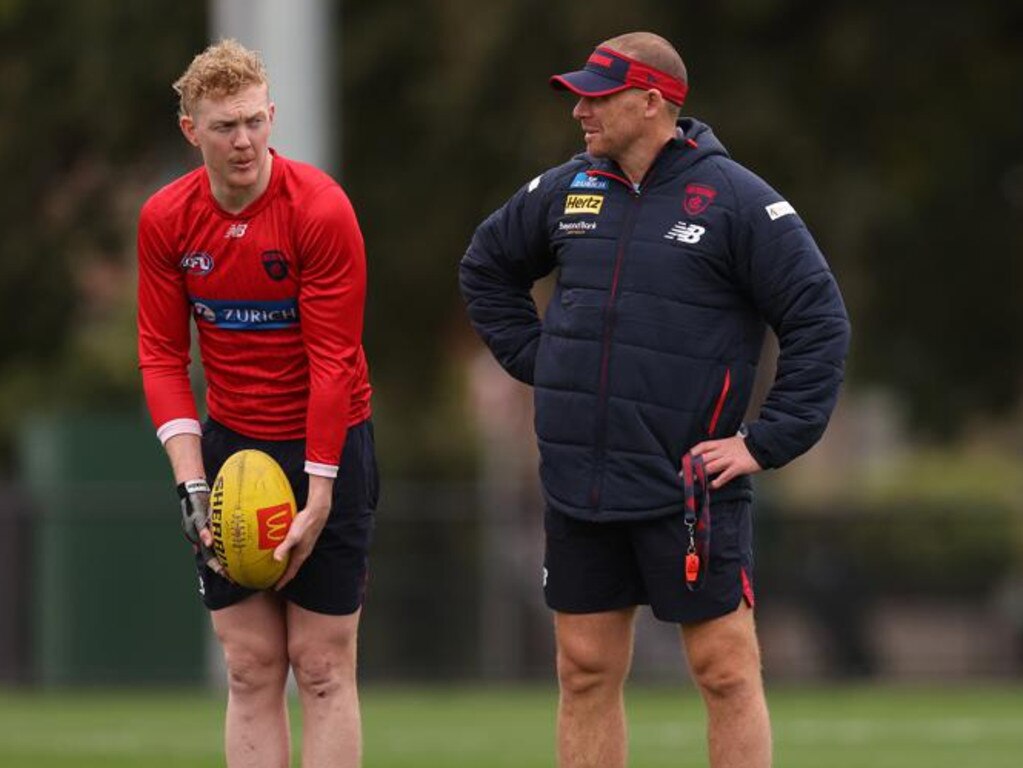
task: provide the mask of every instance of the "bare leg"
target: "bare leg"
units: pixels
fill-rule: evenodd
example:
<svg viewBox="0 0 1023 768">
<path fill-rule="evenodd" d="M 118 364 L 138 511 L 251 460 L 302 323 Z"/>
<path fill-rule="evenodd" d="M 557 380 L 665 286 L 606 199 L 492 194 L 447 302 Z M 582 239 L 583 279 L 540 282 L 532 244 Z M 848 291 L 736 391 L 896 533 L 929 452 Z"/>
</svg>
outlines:
<svg viewBox="0 0 1023 768">
<path fill-rule="evenodd" d="M 558 765 L 562 768 L 624 768 L 627 757 L 627 734 L 624 706 L 624 685 L 631 665 L 635 607 L 618 611 L 590 614 L 555 613 L 557 649 L 557 664 L 560 692 L 558 716 Z"/>
<path fill-rule="evenodd" d="M 225 750 L 228 768 L 287 768 L 290 761 L 290 745 L 285 693 L 288 666 L 284 607 L 278 597 L 268 593 L 258 593 L 232 606 L 211 613 L 213 625 L 224 651 L 228 673 L 229 691 L 225 731 Z"/>
<path fill-rule="evenodd" d="M 303 716 L 302 768 L 357 768 L 361 763 L 361 722 L 356 679 L 357 633 L 360 611 L 344 616 L 334 616 L 314 613 L 289 603 L 288 608 L 288 650 L 300 694 Z"/>
<path fill-rule="evenodd" d="M 771 764 L 771 731 L 761 674 L 760 656 L 752 610 L 742 601 L 737 611 L 722 617 L 682 626 L 682 636 L 693 677 L 701 692 L 707 709 L 710 768 L 768 768 Z"/>
</svg>

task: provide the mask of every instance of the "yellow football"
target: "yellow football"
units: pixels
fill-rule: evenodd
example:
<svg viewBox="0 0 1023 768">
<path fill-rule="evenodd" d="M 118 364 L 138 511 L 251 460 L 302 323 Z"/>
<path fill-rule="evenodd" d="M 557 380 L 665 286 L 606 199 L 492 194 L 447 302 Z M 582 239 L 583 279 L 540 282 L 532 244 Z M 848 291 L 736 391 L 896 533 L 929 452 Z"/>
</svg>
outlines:
<svg viewBox="0 0 1023 768">
<path fill-rule="evenodd" d="M 214 551 L 231 578 L 240 585 L 257 589 L 269 588 L 280 578 L 287 566 L 287 558 L 283 561 L 274 560 L 273 551 L 285 538 L 296 512 L 296 504 L 292 488 L 283 470 L 271 456 L 258 450 L 248 449 L 236 452 L 227 459 L 214 480 L 210 500 L 211 511 L 210 528 L 214 541 Z"/>
</svg>

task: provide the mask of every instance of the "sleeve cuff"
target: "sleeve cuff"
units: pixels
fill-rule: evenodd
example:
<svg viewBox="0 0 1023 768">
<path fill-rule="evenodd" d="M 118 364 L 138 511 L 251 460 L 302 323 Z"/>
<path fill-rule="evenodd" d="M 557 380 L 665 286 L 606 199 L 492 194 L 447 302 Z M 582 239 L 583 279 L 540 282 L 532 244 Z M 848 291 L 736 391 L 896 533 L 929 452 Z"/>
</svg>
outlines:
<svg viewBox="0 0 1023 768">
<path fill-rule="evenodd" d="M 762 470 L 777 468 L 778 465 L 772 460 L 770 455 L 764 448 L 758 438 L 760 431 L 756 423 L 747 426 L 747 434 L 742 436 L 745 442 L 747 450 L 760 466 Z"/>
<path fill-rule="evenodd" d="M 157 436 L 163 445 L 172 437 L 182 434 L 192 434 L 202 436 L 201 426 L 198 420 L 189 418 L 180 418 L 178 419 L 173 419 L 162 424 L 157 430 Z"/>
<path fill-rule="evenodd" d="M 313 475 L 332 478 L 336 478 L 338 473 L 338 466 L 305 461 L 305 472 L 310 475 Z"/>
</svg>

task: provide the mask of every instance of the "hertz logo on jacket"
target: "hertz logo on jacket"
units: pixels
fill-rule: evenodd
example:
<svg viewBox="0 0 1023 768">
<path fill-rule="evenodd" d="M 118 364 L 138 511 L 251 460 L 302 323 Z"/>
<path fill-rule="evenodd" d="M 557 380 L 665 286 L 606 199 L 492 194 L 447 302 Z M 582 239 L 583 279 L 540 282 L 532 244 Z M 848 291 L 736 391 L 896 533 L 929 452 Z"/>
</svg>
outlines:
<svg viewBox="0 0 1023 768">
<path fill-rule="evenodd" d="M 578 194 L 569 194 L 566 198 L 564 214 L 599 214 L 601 210 L 604 198 L 604 195 Z"/>
</svg>

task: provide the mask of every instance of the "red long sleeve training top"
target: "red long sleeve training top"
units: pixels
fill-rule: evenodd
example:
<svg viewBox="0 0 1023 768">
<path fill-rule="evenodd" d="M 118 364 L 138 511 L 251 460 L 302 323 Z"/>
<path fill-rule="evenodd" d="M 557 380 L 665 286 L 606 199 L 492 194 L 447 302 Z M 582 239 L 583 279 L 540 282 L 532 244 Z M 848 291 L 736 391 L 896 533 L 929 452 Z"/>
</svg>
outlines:
<svg viewBox="0 0 1023 768">
<path fill-rule="evenodd" d="M 138 294 L 139 357 L 146 400 L 159 437 L 164 442 L 175 434 L 200 432 L 195 402 L 189 383 L 190 315 L 195 321 L 207 384 L 207 407 L 210 417 L 247 437 L 276 440 L 306 438 L 306 472 L 335 477 L 347 429 L 369 417 L 371 391 L 366 360 L 361 343 L 366 285 L 364 244 L 355 214 L 345 193 L 325 172 L 274 153 L 270 184 L 263 194 L 239 214 L 225 213 L 214 198 L 203 166 L 158 191 L 143 205 L 138 228 L 139 287 Z"/>
</svg>

